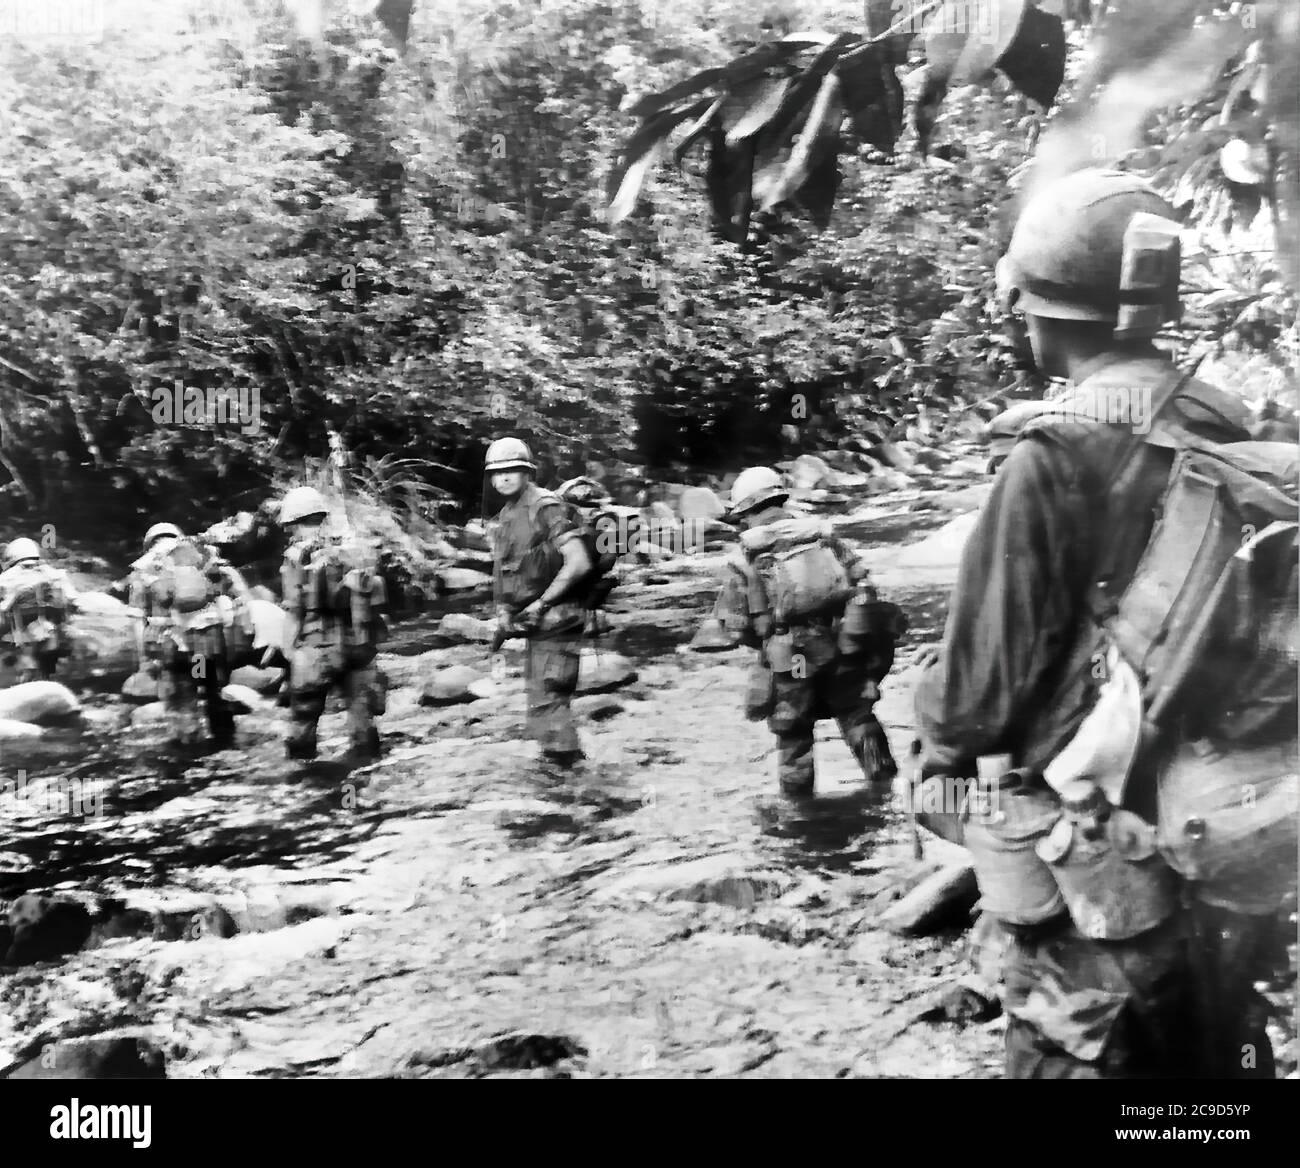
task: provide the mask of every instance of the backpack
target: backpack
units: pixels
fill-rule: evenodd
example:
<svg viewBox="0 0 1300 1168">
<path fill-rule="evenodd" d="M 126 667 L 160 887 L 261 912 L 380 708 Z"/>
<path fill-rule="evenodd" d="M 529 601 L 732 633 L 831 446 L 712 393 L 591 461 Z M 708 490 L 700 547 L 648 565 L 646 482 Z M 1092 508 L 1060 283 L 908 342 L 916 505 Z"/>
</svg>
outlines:
<svg viewBox="0 0 1300 1168">
<path fill-rule="evenodd" d="M 157 566 L 157 574 L 150 588 L 151 595 L 157 605 L 180 614 L 191 614 L 201 611 L 214 601 L 221 591 L 218 581 L 210 572 L 211 557 L 207 549 L 192 539 L 186 538 L 179 540 L 163 554 Z"/>
<path fill-rule="evenodd" d="M 303 559 L 304 581 L 303 607 L 307 615 L 324 616 L 344 626 L 354 643 L 367 643 L 374 637 L 378 611 L 386 602 L 385 584 L 364 549 L 354 543 L 329 541 L 317 544 L 309 549 Z"/>
<path fill-rule="evenodd" d="M 776 625 L 796 624 L 816 617 L 838 614 L 854 590 L 848 571 L 833 546 L 828 526 L 816 520 L 792 518 L 746 530 L 740 537 L 743 552 L 755 571 Z"/>
<path fill-rule="evenodd" d="M 573 598 L 582 602 L 588 610 L 601 608 L 617 581 L 608 577 L 620 556 L 629 550 L 628 526 L 614 511 L 602 510 L 589 515 L 570 502 L 567 506 L 571 518 L 577 526 L 592 565 L 591 571 L 574 587 Z"/>
<path fill-rule="evenodd" d="M 1289 444 L 1254 441 L 1212 444 L 1168 422 L 1157 432 L 1177 449 L 1154 526 L 1129 582 L 1117 596 L 1110 593 L 1105 566 L 1089 604 L 1108 652 L 1116 652 L 1133 675 L 1141 711 L 1134 755 L 1152 760 L 1156 786 L 1154 804 L 1161 852 L 1176 872 L 1196 885 L 1200 898 L 1245 912 L 1270 911 L 1295 881 L 1296 820 L 1300 807 L 1300 781 L 1296 774 L 1297 699 L 1297 448 Z M 1156 416 L 1187 379 L 1170 377 L 1156 393 Z"/>
<path fill-rule="evenodd" d="M 3 606 L 7 624 L 20 634 L 38 621 L 45 621 L 57 631 L 64 625 L 68 617 L 68 604 L 62 574 L 44 565 L 12 571 L 16 573 L 8 582 Z"/>
</svg>

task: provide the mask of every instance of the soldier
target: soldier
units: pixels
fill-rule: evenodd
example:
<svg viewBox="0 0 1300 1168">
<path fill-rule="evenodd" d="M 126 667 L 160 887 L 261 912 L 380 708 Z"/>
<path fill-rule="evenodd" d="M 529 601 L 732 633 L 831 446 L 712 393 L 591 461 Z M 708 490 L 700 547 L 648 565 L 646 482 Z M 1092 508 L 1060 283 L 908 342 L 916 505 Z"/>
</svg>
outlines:
<svg viewBox="0 0 1300 1168">
<path fill-rule="evenodd" d="M 173 738 L 182 743 L 198 737 L 198 704 L 203 704 L 211 737 L 221 747 L 234 742 L 234 716 L 221 694 L 230 677 L 229 638 L 236 623 L 242 636 L 251 636 L 251 619 L 247 607 L 249 592 L 243 578 L 213 548 L 186 537 L 176 525 L 161 522 L 150 527 L 144 536 L 142 556 L 131 565 L 128 602 L 142 613 L 136 637 L 141 666 L 158 675 L 158 694 L 174 717 Z"/>
<path fill-rule="evenodd" d="M 58 661 L 69 649 L 65 622 L 77 604 L 77 592 L 65 573 L 43 562 L 37 544 L 29 538 L 17 538 L 5 547 L 0 575 L 0 623 L 4 637 L 18 652 L 20 681 L 53 677 Z"/>
<path fill-rule="evenodd" d="M 543 761 L 568 770 L 584 756 L 569 706 L 578 682 L 581 637 L 587 611 L 580 595 L 594 567 L 578 526 L 562 499 L 531 481 L 537 467 L 526 444 L 516 438 L 500 438 L 488 447 L 484 469 L 494 494 L 501 501 L 493 541 L 495 574 L 494 591 L 500 636 L 520 632 L 527 638 L 526 675 L 528 733 L 539 741 Z"/>
<path fill-rule="evenodd" d="M 892 665 L 895 640 L 902 630 L 902 613 L 895 605 L 878 601 L 868 582 L 866 565 L 819 521 L 797 518 L 784 506 L 789 494 L 778 473 L 765 466 L 746 469 L 735 481 L 729 515 L 742 526 L 741 546 L 728 558 L 727 575 L 713 611 L 712 626 L 726 629 L 730 639 L 761 649 L 752 675 L 746 712 L 751 721 L 766 718 L 779 743 L 778 777 L 782 793 L 795 797 L 812 795 L 815 783 L 814 730 L 816 720 L 832 716 L 868 780 L 889 780 L 897 772 L 884 731 L 872 712 L 879 684 Z"/>
<path fill-rule="evenodd" d="M 282 565 L 283 604 L 288 618 L 285 640 L 290 656 L 289 682 L 291 725 L 286 741 L 286 756 L 307 761 L 317 756 L 317 726 L 330 692 L 337 687 L 345 696 L 351 756 L 359 762 L 380 757 L 380 738 L 373 719 L 387 708 L 385 679 L 375 664 L 377 646 L 385 632 L 381 612 L 386 605 L 385 585 L 375 571 L 375 557 L 356 540 L 331 536 L 324 528 L 330 511 L 322 494 L 310 486 L 290 489 L 280 506 L 280 523 L 289 530 L 291 542 Z"/>
<path fill-rule="evenodd" d="M 1173 463 L 1171 446 L 1244 441 L 1246 412 L 1240 401 L 1199 380 L 1182 378 L 1152 342 L 1160 325 L 1179 316 L 1177 227 L 1172 208 L 1137 176 L 1089 169 L 1047 186 L 1025 206 L 997 276 L 1007 304 L 1024 315 L 1037 368 L 1074 386 L 1068 410 L 1057 404 L 1028 423 L 1003 464 L 965 550 L 940 652 L 924 667 L 915 697 L 923 779 L 1000 772 L 1023 793 L 1022 807 L 1047 806 L 1037 853 L 1018 841 L 1017 863 L 1067 862 L 1072 822 L 1124 821 L 1091 779 L 1060 771 L 1098 694 L 1098 676 L 1124 678 L 1116 657 L 1098 674 L 1098 635 L 1142 561 Z M 1148 851 L 1142 867 L 1117 866 L 1144 898 L 1102 881 L 1085 897 L 1055 868 L 1042 867 L 1001 883 L 1011 851 L 984 870 L 969 823 L 954 807 L 921 817 L 938 833 L 971 845 L 986 906 L 997 900 L 1008 947 L 1003 965 L 1007 1077 L 1186 1077 L 1201 1057 L 1190 1044 L 1225 1025 L 1228 1030 L 1201 1074 L 1272 1076 L 1271 1056 L 1245 954 L 1259 935 L 1243 916 L 1207 906 L 1182 911 Z M 1153 764 L 1137 732 L 1137 717 L 1116 718 L 1107 728 L 1117 747 L 1131 729 L 1129 764 L 1095 771 L 1097 782 L 1129 776 L 1123 803 L 1153 817 Z M 1222 956 L 1209 1009 L 1197 1016 L 1183 990 L 1198 979 L 1187 945 L 1197 919 L 1200 942 Z M 1053 899 L 1053 880 L 1069 895 Z"/>
</svg>

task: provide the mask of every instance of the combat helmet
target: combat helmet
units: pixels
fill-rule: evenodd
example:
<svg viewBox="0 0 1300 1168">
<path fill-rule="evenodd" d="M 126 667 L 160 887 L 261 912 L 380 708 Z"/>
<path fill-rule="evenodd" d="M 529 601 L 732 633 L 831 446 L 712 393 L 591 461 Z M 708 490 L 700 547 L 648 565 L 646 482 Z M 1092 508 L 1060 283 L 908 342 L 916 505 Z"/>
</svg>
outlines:
<svg viewBox="0 0 1300 1168">
<path fill-rule="evenodd" d="M 759 466 L 746 469 L 736 479 L 731 489 L 731 505 L 729 513 L 732 517 L 739 517 L 765 505 L 783 503 L 789 496 L 789 489 L 784 485 L 781 475 L 770 467 Z"/>
<path fill-rule="evenodd" d="M 556 489 L 556 493 L 562 499 L 581 508 L 590 508 L 609 504 L 611 499 L 608 493 L 599 481 L 588 476 L 578 476 L 563 483 Z"/>
<path fill-rule="evenodd" d="M 1154 336 L 1160 325 L 1181 316 L 1178 289 L 1180 263 L 1179 228 L 1172 206 L 1138 175 L 1090 167 L 1051 182 L 1029 199 L 1017 222 L 1008 250 L 997 265 L 998 290 L 1003 307 L 1054 319 L 1113 323 L 1115 340 Z"/>
<path fill-rule="evenodd" d="M 322 494 L 311 486 L 302 486 L 291 489 L 285 496 L 281 504 L 279 519 L 281 525 L 286 526 L 313 517 L 326 518 L 329 513 L 329 508 Z"/>
<path fill-rule="evenodd" d="M 488 447 L 485 459 L 485 472 L 490 473 L 515 469 L 525 469 L 535 472 L 537 468 L 530 449 L 522 440 L 510 436 L 493 441 Z"/>
<path fill-rule="evenodd" d="M 166 537 L 183 538 L 183 533 L 176 525 L 169 523 L 156 523 L 146 531 L 143 541 L 143 547 L 146 552 L 158 540 Z"/>
<path fill-rule="evenodd" d="M 0 560 L 0 570 L 6 570 L 24 561 L 40 559 L 40 550 L 34 541 L 24 536 L 13 540 L 4 549 L 3 556 Z"/>
</svg>

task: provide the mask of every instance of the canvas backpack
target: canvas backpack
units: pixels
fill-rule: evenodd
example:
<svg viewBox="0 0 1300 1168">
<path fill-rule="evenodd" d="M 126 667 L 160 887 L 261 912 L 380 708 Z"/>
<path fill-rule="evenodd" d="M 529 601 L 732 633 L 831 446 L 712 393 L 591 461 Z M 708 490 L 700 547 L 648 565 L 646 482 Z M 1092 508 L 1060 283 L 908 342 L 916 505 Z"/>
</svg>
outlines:
<svg viewBox="0 0 1300 1168">
<path fill-rule="evenodd" d="M 8 584 L 4 605 L 7 622 L 20 632 L 40 619 L 58 629 L 66 622 L 68 615 L 68 602 L 60 573 L 44 565 L 11 570 L 12 574 Z"/>
<path fill-rule="evenodd" d="M 150 589 L 154 602 L 161 607 L 183 615 L 201 611 L 214 601 L 220 592 L 219 582 L 210 572 L 210 554 L 196 540 L 186 538 L 178 540 L 163 553 L 157 565 L 157 574 Z"/>
<path fill-rule="evenodd" d="M 1110 569 L 1104 563 L 1088 604 L 1108 652 L 1118 652 L 1140 695 L 1139 751 L 1155 762 L 1157 827 L 1162 854 L 1179 874 L 1196 884 L 1203 899 L 1245 912 L 1269 911 L 1295 882 L 1296 820 L 1300 807 L 1300 780 L 1296 776 L 1297 687 L 1297 448 L 1290 444 L 1256 441 L 1214 444 L 1165 419 L 1162 410 L 1188 378 L 1170 375 L 1155 393 L 1153 414 L 1161 423 L 1142 441 L 1172 442 L 1175 453 L 1155 523 L 1132 576 L 1118 593 L 1109 586 Z M 1132 460 L 1125 460 L 1109 484 L 1120 482 Z"/>
<path fill-rule="evenodd" d="M 848 571 L 833 546 L 828 526 L 816 520 L 790 518 L 753 528 L 741 533 L 741 546 L 759 581 L 776 626 L 796 625 L 813 618 L 839 614 L 854 589 Z"/>
<path fill-rule="evenodd" d="M 303 558 L 303 608 L 308 615 L 323 616 L 347 628 L 353 640 L 366 642 L 373 637 L 378 610 L 385 603 L 385 586 L 364 550 L 356 544 L 344 541 L 326 541 L 308 548 Z"/>
</svg>

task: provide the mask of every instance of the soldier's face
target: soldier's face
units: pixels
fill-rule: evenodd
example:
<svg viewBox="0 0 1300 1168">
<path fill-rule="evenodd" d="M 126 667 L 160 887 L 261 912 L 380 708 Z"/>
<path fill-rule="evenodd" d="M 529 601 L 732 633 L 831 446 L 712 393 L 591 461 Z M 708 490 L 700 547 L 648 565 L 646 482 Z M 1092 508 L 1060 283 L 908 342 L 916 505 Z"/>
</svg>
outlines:
<svg viewBox="0 0 1300 1168">
<path fill-rule="evenodd" d="M 1053 340 L 1054 334 L 1048 321 L 1034 314 L 1026 313 L 1024 317 L 1035 364 L 1039 371 L 1048 377 L 1057 378 L 1067 376 L 1068 371 L 1064 367 L 1060 346 Z"/>
<path fill-rule="evenodd" d="M 295 522 L 290 525 L 292 538 L 297 541 L 314 537 L 320 530 L 324 520 L 320 517 L 312 517 Z"/>
<path fill-rule="evenodd" d="M 518 494 L 522 489 L 526 480 L 526 472 L 519 470 L 495 471 L 491 476 L 491 483 L 494 489 L 501 495 L 507 498 L 511 498 Z"/>
</svg>

